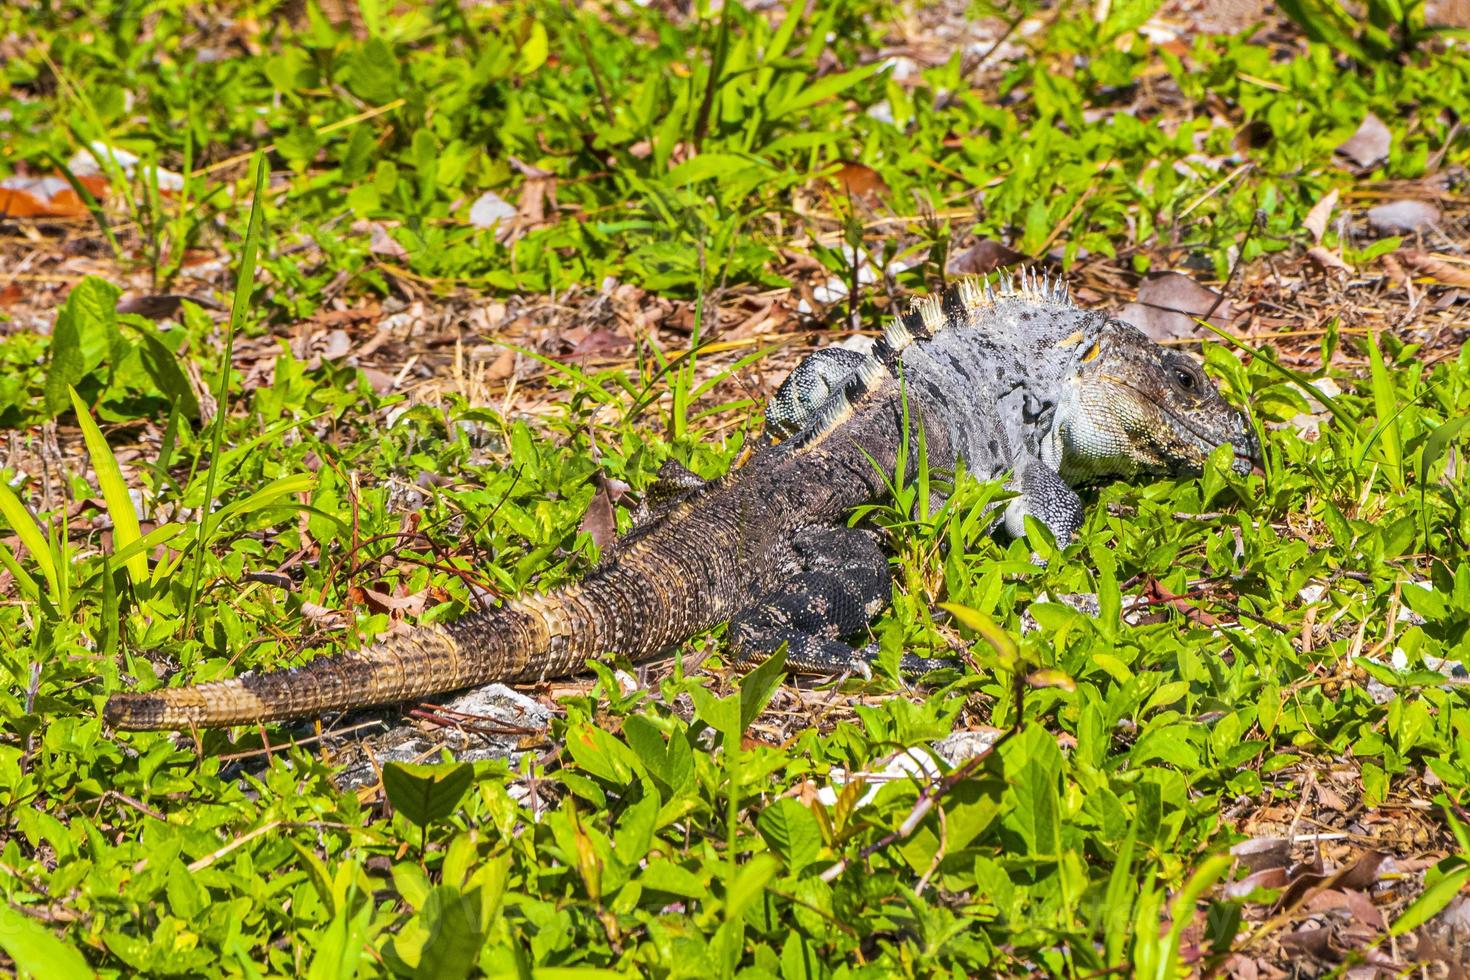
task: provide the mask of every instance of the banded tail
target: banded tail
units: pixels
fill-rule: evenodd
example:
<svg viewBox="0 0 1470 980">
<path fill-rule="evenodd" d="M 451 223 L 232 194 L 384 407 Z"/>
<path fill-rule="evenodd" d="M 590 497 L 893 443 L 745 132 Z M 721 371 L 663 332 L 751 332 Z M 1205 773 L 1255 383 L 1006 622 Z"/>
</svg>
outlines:
<svg viewBox="0 0 1470 980">
<path fill-rule="evenodd" d="M 534 613 L 511 606 L 496 611 L 470 616 L 450 624 L 419 627 L 387 638 L 362 650 L 317 658 L 304 666 L 182 687 L 116 694 L 107 699 L 103 718 L 113 728 L 139 730 L 208 728 L 316 715 L 328 711 L 395 703 L 500 680 L 516 681 L 539 675 L 550 662 L 535 654 L 546 651 L 550 639 L 545 620 Z"/>
<path fill-rule="evenodd" d="M 574 674 L 589 660 L 615 651 L 638 662 L 728 618 L 735 602 L 749 591 L 749 577 L 765 564 L 740 553 L 739 508 L 715 494 L 698 505 L 680 504 L 655 529 L 609 554 L 581 581 L 547 593 L 529 595 L 445 624 L 422 626 L 387 638 L 362 650 L 322 657 L 300 667 L 175 688 L 115 694 L 107 702 L 102 717 L 113 728 L 143 730 L 219 727 L 309 716 L 325 712 L 396 703 L 496 682 L 524 682 Z"/>
</svg>

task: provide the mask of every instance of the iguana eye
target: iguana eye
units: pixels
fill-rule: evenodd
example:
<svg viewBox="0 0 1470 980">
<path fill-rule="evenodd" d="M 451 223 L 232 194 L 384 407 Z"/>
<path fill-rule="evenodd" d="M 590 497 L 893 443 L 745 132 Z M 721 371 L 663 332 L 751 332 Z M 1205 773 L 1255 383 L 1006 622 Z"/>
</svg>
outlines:
<svg viewBox="0 0 1470 980">
<path fill-rule="evenodd" d="M 1194 373 L 1183 367 L 1177 366 L 1172 369 L 1175 383 L 1184 391 L 1192 393 L 1197 390 L 1198 381 Z"/>
</svg>

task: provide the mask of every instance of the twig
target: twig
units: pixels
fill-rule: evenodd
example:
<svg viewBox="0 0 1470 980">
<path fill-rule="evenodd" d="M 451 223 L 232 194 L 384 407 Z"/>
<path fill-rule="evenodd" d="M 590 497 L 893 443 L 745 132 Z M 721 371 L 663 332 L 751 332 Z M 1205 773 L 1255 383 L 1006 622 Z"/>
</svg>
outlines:
<svg viewBox="0 0 1470 980">
<path fill-rule="evenodd" d="M 974 776 L 989 760 L 999 747 L 1019 733 L 1024 723 L 1023 711 L 1026 682 L 1024 673 L 1018 666 L 1013 672 L 1012 688 L 1014 717 L 1012 725 L 983 752 L 971 758 L 942 778 L 934 780 L 924 787 L 909 814 L 899 827 L 861 850 L 856 859 L 864 862 L 875 853 L 911 836 L 939 800 L 957 786 Z M 841 875 L 852 862 L 844 857 L 820 875 L 820 880 L 829 883 Z"/>
</svg>

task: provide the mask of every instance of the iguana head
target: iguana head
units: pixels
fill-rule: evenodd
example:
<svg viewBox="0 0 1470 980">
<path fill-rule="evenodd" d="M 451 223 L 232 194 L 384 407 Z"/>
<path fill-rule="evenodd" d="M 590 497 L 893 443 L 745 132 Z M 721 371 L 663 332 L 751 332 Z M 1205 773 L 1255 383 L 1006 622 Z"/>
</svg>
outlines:
<svg viewBox="0 0 1470 980">
<path fill-rule="evenodd" d="M 1234 448 L 1233 470 L 1243 475 L 1260 466 L 1260 448 L 1246 416 L 1228 404 L 1197 362 L 1184 353 L 1157 345 L 1134 327 L 1117 320 L 1108 320 L 1094 346 L 1083 354 L 1079 369 L 1057 407 L 1051 431 L 1043 447 L 1043 459 L 1073 485 L 1104 477 L 1127 477 L 1135 474 L 1174 475 L 1199 474 L 1210 451 L 1227 442 Z"/>
</svg>

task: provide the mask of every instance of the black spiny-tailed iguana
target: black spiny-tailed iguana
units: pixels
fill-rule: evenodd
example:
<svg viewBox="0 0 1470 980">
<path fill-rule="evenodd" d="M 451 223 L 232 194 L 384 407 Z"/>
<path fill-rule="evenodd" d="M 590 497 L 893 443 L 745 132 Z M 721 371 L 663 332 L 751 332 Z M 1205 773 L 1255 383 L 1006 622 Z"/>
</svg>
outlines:
<svg viewBox="0 0 1470 980">
<path fill-rule="evenodd" d="M 870 531 L 847 526 L 845 517 L 858 504 L 882 499 L 906 438 L 922 431 L 931 467 L 965 470 L 983 479 L 1009 475 L 1018 494 L 1007 507 L 1003 523 L 1019 534 L 1029 513 L 1065 542 L 1081 525 L 1082 503 L 1072 488 L 1098 479 L 1197 472 L 1215 446 L 1231 444 L 1237 471 L 1248 472 L 1260 455 L 1251 428 L 1188 356 L 1162 348 L 1117 318 L 1075 307 L 1062 284 L 1022 272 L 1018 282 L 967 280 L 915 303 L 907 314 L 894 319 L 869 355 L 829 347 L 804 360 L 782 386 L 768 412 L 768 428 L 788 437 L 722 478 L 705 483 L 673 464 L 660 477 L 683 491 L 659 515 L 615 542 L 583 581 L 549 593 L 525 596 L 443 625 L 422 626 L 358 651 L 319 658 L 302 667 L 177 688 L 118 694 L 108 700 L 104 718 L 117 728 L 148 729 L 224 726 L 399 702 L 497 681 L 525 682 L 574 673 L 589 659 L 617 652 L 637 662 L 727 620 L 735 661 L 746 665 L 788 643 L 788 667 L 814 673 L 866 670 L 869 655 L 845 645 L 891 597 L 887 561 Z M 907 655 L 902 668 L 921 672 L 938 664 Z"/>
</svg>

